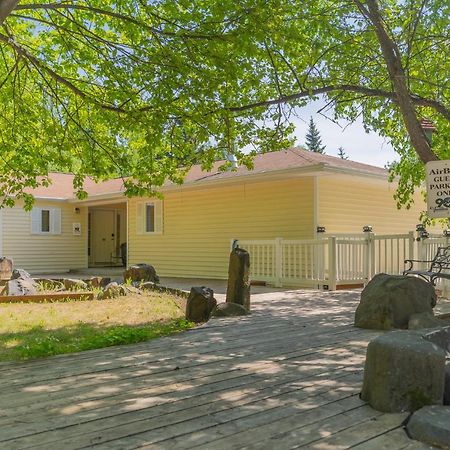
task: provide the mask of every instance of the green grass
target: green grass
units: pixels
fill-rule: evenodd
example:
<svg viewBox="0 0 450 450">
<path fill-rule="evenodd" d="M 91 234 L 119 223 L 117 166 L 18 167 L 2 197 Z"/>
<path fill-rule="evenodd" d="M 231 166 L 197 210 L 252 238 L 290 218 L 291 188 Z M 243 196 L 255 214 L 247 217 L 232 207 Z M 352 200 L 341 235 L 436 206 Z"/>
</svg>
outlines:
<svg viewBox="0 0 450 450">
<path fill-rule="evenodd" d="M 85 301 L 81 302 L 71 301 L 37 304 L 0 304 L 0 361 L 7 361 L 40 358 L 49 356 L 140 342 L 190 329 L 194 325 L 186 320 L 183 313 L 183 300 L 164 294 L 153 293 L 146 296 L 129 296 L 116 299 L 100 301 Z"/>
</svg>

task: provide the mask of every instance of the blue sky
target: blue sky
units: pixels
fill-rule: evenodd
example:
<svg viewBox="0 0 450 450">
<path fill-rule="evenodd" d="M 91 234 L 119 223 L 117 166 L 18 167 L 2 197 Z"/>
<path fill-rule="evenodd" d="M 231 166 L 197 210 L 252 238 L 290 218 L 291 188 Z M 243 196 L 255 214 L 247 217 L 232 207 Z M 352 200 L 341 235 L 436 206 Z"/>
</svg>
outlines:
<svg viewBox="0 0 450 450">
<path fill-rule="evenodd" d="M 338 148 L 342 146 L 349 158 L 352 160 L 382 167 L 387 163 L 397 159 L 397 155 L 392 148 L 387 140 L 374 133 L 366 133 L 360 120 L 350 125 L 347 121 L 340 121 L 339 125 L 316 112 L 325 105 L 323 101 L 318 100 L 313 102 L 306 106 L 298 109 L 298 117 L 294 121 L 296 128 L 295 135 L 297 140 L 296 145 L 303 145 L 305 142 L 305 136 L 307 132 L 310 117 L 312 116 L 321 135 L 323 144 L 326 145 L 325 153 L 333 156 L 337 156 Z"/>
</svg>

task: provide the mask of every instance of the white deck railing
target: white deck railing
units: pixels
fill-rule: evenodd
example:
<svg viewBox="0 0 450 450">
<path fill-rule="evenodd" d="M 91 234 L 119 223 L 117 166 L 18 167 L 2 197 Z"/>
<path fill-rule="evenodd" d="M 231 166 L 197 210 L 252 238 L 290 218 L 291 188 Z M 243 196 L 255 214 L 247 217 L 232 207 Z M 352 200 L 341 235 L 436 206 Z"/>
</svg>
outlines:
<svg viewBox="0 0 450 450">
<path fill-rule="evenodd" d="M 337 285 L 365 284 L 377 273 L 401 274 L 405 268 L 404 259 L 433 259 L 438 247 L 450 245 L 450 238 L 434 236 L 416 241 L 414 231 L 406 234 L 390 235 L 376 235 L 372 233 L 354 234 L 341 234 L 310 240 L 294 240 L 281 238 L 262 240 L 237 240 L 240 247 L 249 251 L 251 259 L 251 276 L 253 280 L 265 281 L 276 286 L 309 286 L 335 290 Z"/>
</svg>

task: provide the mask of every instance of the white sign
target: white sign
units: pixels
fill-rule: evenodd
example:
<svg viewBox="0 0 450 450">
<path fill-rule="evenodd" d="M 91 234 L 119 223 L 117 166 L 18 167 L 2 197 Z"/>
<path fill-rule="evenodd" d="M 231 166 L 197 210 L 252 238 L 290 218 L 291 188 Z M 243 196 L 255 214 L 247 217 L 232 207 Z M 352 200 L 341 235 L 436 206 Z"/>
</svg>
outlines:
<svg viewBox="0 0 450 450">
<path fill-rule="evenodd" d="M 446 218 L 450 217 L 450 160 L 439 160 L 426 163 L 427 204 L 428 216 L 432 218 Z"/>
</svg>

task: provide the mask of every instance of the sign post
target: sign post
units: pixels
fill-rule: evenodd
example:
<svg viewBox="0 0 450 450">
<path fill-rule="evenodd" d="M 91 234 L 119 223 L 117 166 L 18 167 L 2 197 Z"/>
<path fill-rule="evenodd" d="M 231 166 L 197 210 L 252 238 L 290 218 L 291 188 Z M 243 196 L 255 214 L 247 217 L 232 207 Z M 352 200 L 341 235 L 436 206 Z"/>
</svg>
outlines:
<svg viewBox="0 0 450 450">
<path fill-rule="evenodd" d="M 429 218 L 446 218 L 450 217 L 450 160 L 440 160 L 438 161 L 431 161 L 426 164 L 427 205 L 427 210 Z"/>
</svg>

